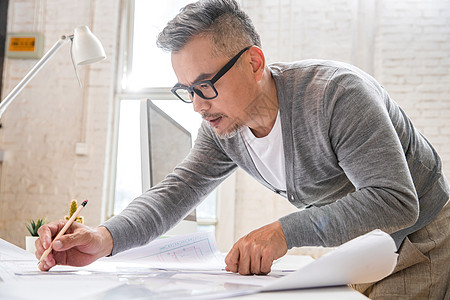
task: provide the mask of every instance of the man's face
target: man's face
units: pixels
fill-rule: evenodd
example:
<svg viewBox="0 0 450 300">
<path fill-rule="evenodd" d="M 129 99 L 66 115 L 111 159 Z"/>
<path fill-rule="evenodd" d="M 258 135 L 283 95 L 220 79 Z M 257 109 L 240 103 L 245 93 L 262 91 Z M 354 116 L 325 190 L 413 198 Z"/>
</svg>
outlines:
<svg viewBox="0 0 450 300">
<path fill-rule="evenodd" d="M 217 135 L 222 138 L 229 137 L 235 134 L 250 121 L 249 106 L 250 106 L 256 90 L 256 86 L 252 74 L 252 68 L 245 51 L 235 65 L 216 82 L 213 84 L 218 93 L 216 98 L 209 100 L 204 99 L 194 93 L 193 99 L 193 107 L 196 112 L 200 113 L 205 120 L 214 128 Z M 212 57 L 211 42 L 206 37 L 197 37 L 192 40 L 181 50 L 172 54 L 172 65 L 179 83 L 186 86 L 190 86 L 203 80 L 210 80 L 230 59 L 225 56 Z"/>
</svg>

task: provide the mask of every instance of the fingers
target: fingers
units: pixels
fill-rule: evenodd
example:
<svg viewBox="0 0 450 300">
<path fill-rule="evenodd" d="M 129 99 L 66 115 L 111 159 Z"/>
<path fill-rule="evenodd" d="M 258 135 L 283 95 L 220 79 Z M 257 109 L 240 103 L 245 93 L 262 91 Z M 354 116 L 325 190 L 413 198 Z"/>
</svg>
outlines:
<svg viewBox="0 0 450 300">
<path fill-rule="evenodd" d="M 54 222 L 42 225 L 38 230 L 38 234 L 45 250 L 46 249 L 50 246 L 51 242 L 52 244 L 53 239 L 60 231 L 63 228 L 67 221 L 63 220 L 59 220 Z M 68 232 L 72 231 L 74 231 L 69 228 Z M 71 228 L 73 228 L 75 224 L 72 224 Z"/>
<path fill-rule="evenodd" d="M 84 227 L 80 223 L 74 222 L 69 228 L 64 235 L 57 239 L 53 240 L 53 239 L 60 231 L 66 223 L 66 221 L 62 220 L 61 221 L 53 222 L 45 225 L 41 227 L 38 231 L 40 238 L 37 240 L 40 240 L 43 248 L 46 249 L 52 245 L 53 250 L 58 251 L 64 251 L 71 248 L 75 247 L 85 239 L 85 235 L 81 234 L 79 229 Z"/>
<path fill-rule="evenodd" d="M 55 259 L 47 257 L 45 260 L 40 263 L 39 262 L 38 268 L 42 271 L 47 271 L 49 270 L 56 265 Z"/>
<path fill-rule="evenodd" d="M 55 222 L 53 223 L 45 224 L 38 229 L 39 238 L 35 241 L 35 245 L 36 249 L 35 255 L 37 259 L 40 259 L 45 250 L 51 245 L 53 236 L 57 234 L 59 228 L 63 228 L 60 226 L 60 222 Z M 43 262 L 39 263 L 39 269 L 42 271 L 47 271 L 55 265 L 56 263 L 51 252 L 50 252 Z"/>
<path fill-rule="evenodd" d="M 261 269 L 261 252 L 256 250 L 255 250 L 251 252 L 254 252 L 250 254 L 251 256 L 248 263 L 249 265 L 249 270 L 250 270 L 249 274 L 255 274 L 259 275 L 262 274 Z"/>
<path fill-rule="evenodd" d="M 50 245 L 54 236 L 57 234 L 58 230 L 58 225 L 54 223 L 51 223 L 43 225 L 38 229 L 39 240 L 42 245 L 44 249 L 47 249 Z"/>
<path fill-rule="evenodd" d="M 58 254 L 55 258 L 55 251 L 61 251 L 73 247 L 73 242 L 69 242 L 63 250 L 63 243 L 59 240 L 52 240 L 60 231 L 67 222 L 63 220 L 52 222 L 53 223 L 46 224 L 40 227 L 38 231 L 39 237 L 35 242 L 36 250 L 35 255 L 37 259 L 40 259 L 43 253 L 52 245 L 52 249 L 53 249 L 39 265 L 39 269 L 43 271 L 47 271 L 53 267 L 57 264 L 65 264 L 64 258 L 66 256 Z M 74 227 L 67 231 L 73 232 L 77 226 L 76 224 Z M 67 238 L 63 236 L 65 241 Z"/>
<path fill-rule="evenodd" d="M 239 240 L 232 248 L 225 259 L 226 267 L 225 269 L 230 272 L 237 273 L 244 275 L 257 274 L 261 274 L 261 253 L 250 243 L 247 242 L 245 237 Z"/>
<path fill-rule="evenodd" d="M 236 242 L 225 259 L 226 266 L 226 270 L 231 272 L 238 273 L 242 275 L 255 274 L 261 275 L 270 273 L 273 261 L 285 255 L 287 251 L 287 245 L 285 237 L 280 224 L 278 221 L 253 231 Z"/>
<path fill-rule="evenodd" d="M 47 271 L 57 264 L 56 263 L 56 262 L 51 252 L 47 255 L 47 256 L 44 261 L 40 262 L 38 266 L 41 271 Z M 37 239 L 35 243 L 36 249 L 35 255 L 38 260 L 40 259 L 45 250 L 42 244 L 39 237 L 39 239 Z"/>
<path fill-rule="evenodd" d="M 76 222 L 70 226 L 64 235 L 54 239 L 67 222 L 65 221 L 59 221 L 48 224 L 41 228 L 38 232 L 40 236 L 36 243 L 36 257 L 39 259 L 45 251 L 50 251 L 48 255 L 38 266 L 40 270 L 47 271 L 56 265 L 84 266 L 93 262 L 99 258 L 107 255 L 112 252 L 113 244 L 113 239 L 111 234 L 106 228 L 102 227 L 94 229 Z"/>
<path fill-rule="evenodd" d="M 252 264 L 251 257 L 252 253 L 251 252 L 251 247 L 246 247 L 245 242 L 246 241 L 242 241 L 239 245 L 239 253 L 238 270 L 239 274 L 244 275 L 248 275 L 252 274 L 251 269 L 251 262 Z"/>
<path fill-rule="evenodd" d="M 66 234 L 53 241 L 53 249 L 56 251 L 65 251 L 78 246 L 86 244 L 85 243 L 87 237 L 89 237 L 85 234 L 78 232 L 70 234 Z"/>
<path fill-rule="evenodd" d="M 236 273 L 238 272 L 239 254 L 239 249 L 237 245 L 235 244 L 232 248 L 228 254 L 225 259 L 226 266 L 225 270 L 231 272 Z"/>
<path fill-rule="evenodd" d="M 225 269 L 230 272 L 237 273 L 242 275 L 257 274 L 261 274 L 260 269 L 261 255 L 256 249 L 252 247 L 252 245 L 246 242 L 244 237 L 234 244 L 234 245 L 228 254 L 225 259 L 226 267 Z"/>
<path fill-rule="evenodd" d="M 270 258 L 266 255 L 262 255 L 260 265 L 260 273 L 258 274 L 266 274 L 270 273 L 272 264 L 274 259 Z"/>
</svg>

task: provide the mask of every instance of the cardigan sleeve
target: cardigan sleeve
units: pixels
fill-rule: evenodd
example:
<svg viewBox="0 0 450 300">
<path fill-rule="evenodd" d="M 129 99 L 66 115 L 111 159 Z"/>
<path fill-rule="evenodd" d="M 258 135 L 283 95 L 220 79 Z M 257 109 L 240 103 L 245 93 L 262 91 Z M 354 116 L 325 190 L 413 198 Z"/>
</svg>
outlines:
<svg viewBox="0 0 450 300">
<path fill-rule="evenodd" d="M 102 224 L 109 230 L 113 238 L 113 255 L 125 250 L 148 243 L 167 231 L 181 220 L 194 208 L 221 182 L 237 167 L 217 144 L 212 136 L 213 132 L 207 128 L 207 124 L 203 123 L 193 148 L 185 159 L 162 181 L 135 199 L 118 215 Z"/>
</svg>

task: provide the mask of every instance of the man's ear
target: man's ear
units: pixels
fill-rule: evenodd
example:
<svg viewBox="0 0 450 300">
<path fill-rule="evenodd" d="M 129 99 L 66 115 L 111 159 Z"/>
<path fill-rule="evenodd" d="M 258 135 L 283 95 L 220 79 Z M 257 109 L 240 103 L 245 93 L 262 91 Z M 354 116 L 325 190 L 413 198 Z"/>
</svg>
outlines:
<svg viewBox="0 0 450 300">
<path fill-rule="evenodd" d="M 265 68 L 265 57 L 263 52 L 260 48 L 256 46 L 252 46 L 248 51 L 249 56 L 250 55 L 252 69 L 256 81 L 260 81 L 264 72 Z"/>
</svg>

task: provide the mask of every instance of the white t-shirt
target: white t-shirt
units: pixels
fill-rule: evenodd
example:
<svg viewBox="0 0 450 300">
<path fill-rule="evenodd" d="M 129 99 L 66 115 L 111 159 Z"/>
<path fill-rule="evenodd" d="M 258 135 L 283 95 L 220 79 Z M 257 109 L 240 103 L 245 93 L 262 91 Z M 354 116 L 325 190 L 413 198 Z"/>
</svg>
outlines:
<svg viewBox="0 0 450 300">
<path fill-rule="evenodd" d="M 286 191 L 285 159 L 284 155 L 282 135 L 280 119 L 280 113 L 278 112 L 275 123 L 271 131 L 267 136 L 260 138 L 256 138 L 247 126 L 241 133 L 242 136 L 252 159 L 256 166 L 259 172 L 266 181 L 279 190 Z"/>
</svg>

